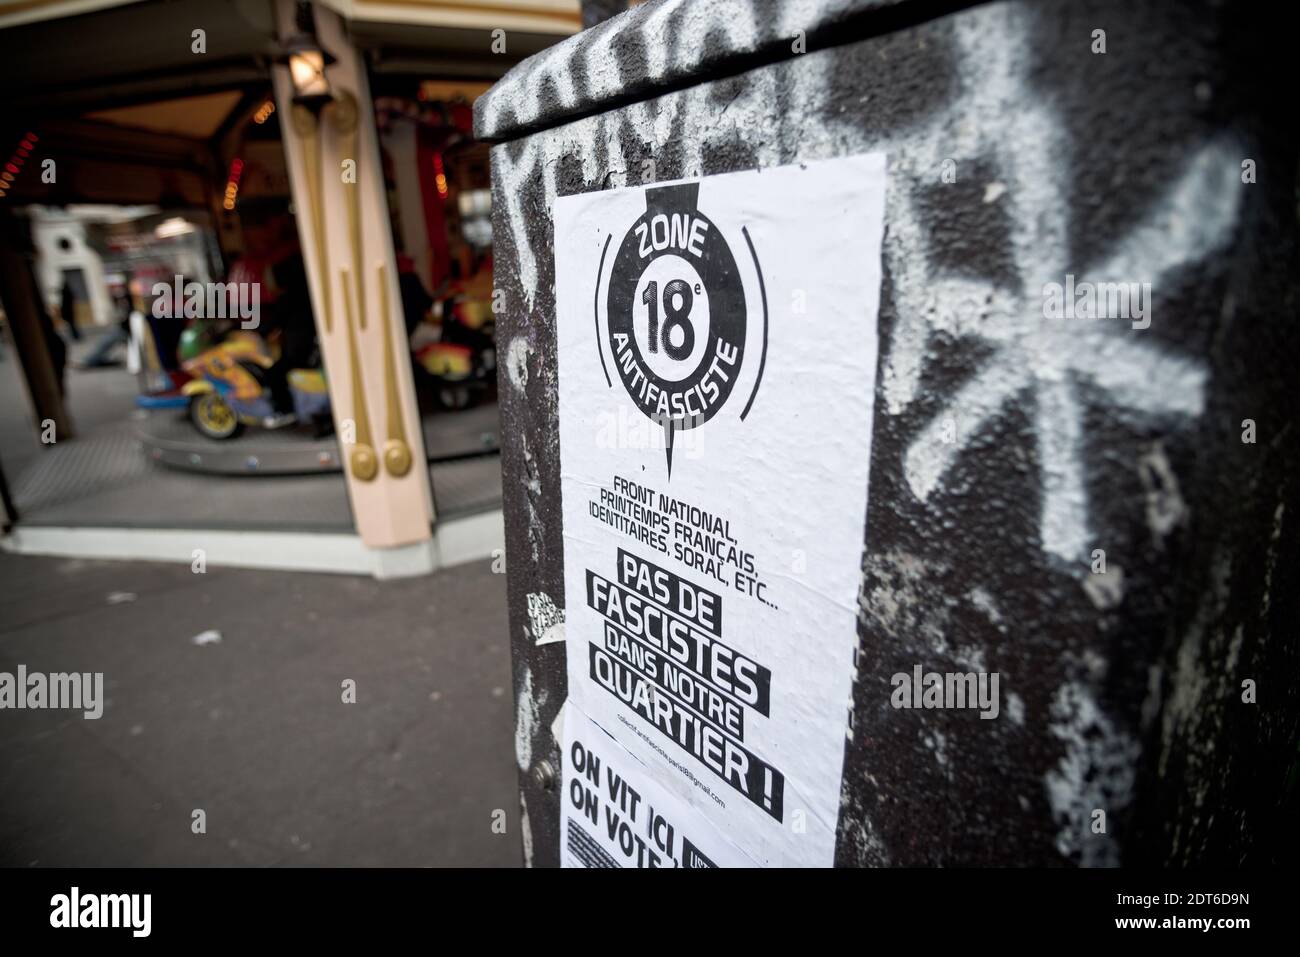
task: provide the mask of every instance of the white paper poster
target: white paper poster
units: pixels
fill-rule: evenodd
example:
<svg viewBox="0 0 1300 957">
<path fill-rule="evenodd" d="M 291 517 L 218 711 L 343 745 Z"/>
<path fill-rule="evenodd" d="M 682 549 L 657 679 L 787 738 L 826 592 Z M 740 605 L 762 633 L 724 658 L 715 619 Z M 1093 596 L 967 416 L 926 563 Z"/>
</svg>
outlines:
<svg viewBox="0 0 1300 957">
<path fill-rule="evenodd" d="M 562 198 L 555 205 L 559 416 L 564 530 L 568 698 L 563 779 L 564 835 L 574 823 L 617 864 L 645 862 L 609 852 L 606 803 L 623 783 L 655 805 L 702 857 L 715 864 L 822 866 L 832 864 L 851 691 L 871 445 L 885 187 L 885 156 L 875 154 Z M 600 808 L 590 805 L 594 782 L 571 747 L 591 735 L 588 719 L 629 753 L 600 757 L 620 775 L 618 784 L 602 778 Z M 640 817 L 631 836 L 653 841 L 650 822 Z"/>
</svg>

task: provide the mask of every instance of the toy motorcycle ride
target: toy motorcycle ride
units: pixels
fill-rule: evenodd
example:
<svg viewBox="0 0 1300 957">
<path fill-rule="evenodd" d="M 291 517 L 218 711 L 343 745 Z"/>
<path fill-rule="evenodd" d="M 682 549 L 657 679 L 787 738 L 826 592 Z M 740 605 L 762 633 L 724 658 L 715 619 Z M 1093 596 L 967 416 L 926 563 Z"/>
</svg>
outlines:
<svg viewBox="0 0 1300 957">
<path fill-rule="evenodd" d="M 434 314 L 440 317 L 440 339 L 414 349 L 415 359 L 433 380 L 439 401 L 447 410 L 460 410 L 469 407 L 478 393 L 488 390 L 495 381 L 496 355 L 493 323 L 490 302 L 462 297 L 437 304 Z"/>
<path fill-rule="evenodd" d="M 204 436 L 216 440 L 235 438 L 247 424 L 273 429 L 298 422 L 329 421 L 330 403 L 323 371 L 318 368 L 290 369 L 286 379 L 294 410 L 293 415 L 277 414 L 272 402 L 269 370 L 276 360 L 265 340 L 255 333 L 237 329 L 215 343 L 209 329 L 197 328 L 183 334 L 179 352 L 182 361 L 180 369 L 171 377 L 174 388 L 137 397 L 137 404 L 143 408 L 186 408 L 192 425 Z"/>
<path fill-rule="evenodd" d="M 287 379 L 294 410 L 292 416 L 279 415 L 272 404 L 268 371 L 275 361 L 263 339 L 254 334 L 238 330 L 217 345 L 184 362 L 182 367 L 192 378 L 180 387 L 181 394 L 187 397 L 190 421 L 201 434 L 214 439 L 226 439 L 236 437 L 245 425 L 257 425 L 267 428 L 278 428 L 296 421 L 305 422 L 329 416 L 330 402 L 323 372 L 320 368 L 288 370 Z"/>
</svg>

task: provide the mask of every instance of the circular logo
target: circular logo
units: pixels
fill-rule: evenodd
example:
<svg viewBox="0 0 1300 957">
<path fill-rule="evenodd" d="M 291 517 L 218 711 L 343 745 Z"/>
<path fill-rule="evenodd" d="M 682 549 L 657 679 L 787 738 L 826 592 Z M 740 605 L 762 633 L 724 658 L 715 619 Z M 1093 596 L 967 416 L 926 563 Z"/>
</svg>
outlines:
<svg viewBox="0 0 1300 957">
<path fill-rule="evenodd" d="M 683 184 L 646 190 L 647 209 L 626 232 L 614 258 L 607 296 L 608 345 L 622 383 L 642 413 L 664 427 L 671 443 L 672 431 L 695 428 L 712 418 L 725 404 L 738 380 L 743 358 L 747 323 L 744 289 L 732 251 L 716 225 L 697 209 L 698 184 Z"/>
</svg>

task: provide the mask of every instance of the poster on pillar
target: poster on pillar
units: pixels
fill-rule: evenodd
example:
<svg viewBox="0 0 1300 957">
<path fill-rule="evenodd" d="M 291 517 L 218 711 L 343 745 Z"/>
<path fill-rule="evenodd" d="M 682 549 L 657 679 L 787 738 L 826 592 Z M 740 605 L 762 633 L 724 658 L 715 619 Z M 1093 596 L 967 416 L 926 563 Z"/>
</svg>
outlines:
<svg viewBox="0 0 1300 957">
<path fill-rule="evenodd" d="M 578 710 L 634 757 L 624 781 L 639 793 L 663 793 L 689 812 L 693 845 L 735 849 L 718 859 L 763 865 L 826 866 L 832 864 L 851 697 L 874 404 L 886 166 L 880 153 L 559 198 L 555 205 L 559 433 L 564 537 L 568 702 L 565 722 Z M 566 727 L 563 791 L 565 820 L 599 843 L 604 821 L 592 822 Z"/>
</svg>

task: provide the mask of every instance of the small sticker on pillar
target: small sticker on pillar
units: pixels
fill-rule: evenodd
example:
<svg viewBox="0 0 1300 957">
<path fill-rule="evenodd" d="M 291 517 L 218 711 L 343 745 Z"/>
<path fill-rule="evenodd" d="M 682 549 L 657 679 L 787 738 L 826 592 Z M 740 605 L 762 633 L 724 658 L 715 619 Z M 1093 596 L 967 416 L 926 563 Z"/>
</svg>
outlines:
<svg viewBox="0 0 1300 957">
<path fill-rule="evenodd" d="M 568 685 L 561 850 L 565 864 L 689 866 L 693 863 L 816 866 L 833 863 L 847 720 L 842 703 L 851 696 L 874 402 L 886 166 L 882 153 L 559 198 L 555 208 L 558 372 Z M 590 723 L 617 743 L 621 782 L 639 796 L 656 792 L 658 808 L 673 807 L 674 833 L 695 843 L 633 854 L 615 852 L 593 831 L 587 790 L 596 787 L 568 754 Z M 629 832 L 635 849 L 650 836 L 640 818 Z"/>
</svg>

